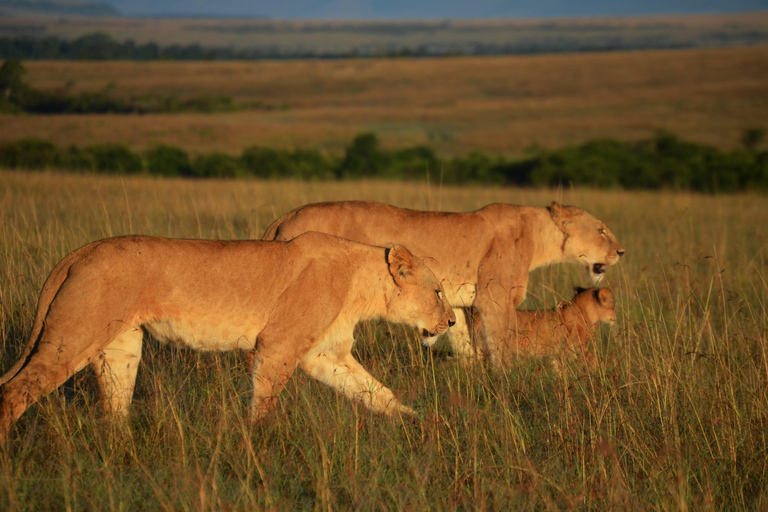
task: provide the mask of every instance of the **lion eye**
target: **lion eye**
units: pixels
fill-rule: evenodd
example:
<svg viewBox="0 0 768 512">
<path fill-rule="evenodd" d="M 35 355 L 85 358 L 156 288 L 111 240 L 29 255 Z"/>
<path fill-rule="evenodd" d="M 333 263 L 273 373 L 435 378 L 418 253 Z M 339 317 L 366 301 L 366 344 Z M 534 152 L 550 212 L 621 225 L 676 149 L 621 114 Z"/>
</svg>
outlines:
<svg viewBox="0 0 768 512">
<path fill-rule="evenodd" d="M 599 230 L 601 236 L 607 236 L 606 229 L 605 230 L 604 228 Z"/>
<path fill-rule="evenodd" d="M 442 294 L 440 290 L 436 290 L 435 293 L 439 301 L 442 301 Z"/>
</svg>

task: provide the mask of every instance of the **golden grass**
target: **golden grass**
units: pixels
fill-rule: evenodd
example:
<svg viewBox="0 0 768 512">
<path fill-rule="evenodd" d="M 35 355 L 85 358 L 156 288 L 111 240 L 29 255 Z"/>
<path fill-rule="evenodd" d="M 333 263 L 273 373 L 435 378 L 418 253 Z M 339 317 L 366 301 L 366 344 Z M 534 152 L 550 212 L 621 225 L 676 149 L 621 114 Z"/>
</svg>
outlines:
<svg viewBox="0 0 768 512">
<path fill-rule="evenodd" d="M 41 137 L 61 144 L 126 143 L 139 150 L 160 143 L 176 145 L 192 153 L 217 150 L 237 154 L 251 144 L 284 148 L 309 147 L 339 152 L 361 131 L 375 131 L 387 148 L 427 143 L 444 155 L 461 154 L 474 149 L 517 156 L 534 143 L 552 149 L 604 136 L 632 140 L 647 137 L 661 127 L 689 140 L 728 149 L 738 146 L 743 129 L 764 125 L 768 110 L 764 91 L 768 89 L 768 47 L 473 58 L 250 62 L 25 62 L 29 84 L 49 90 L 70 83 L 73 90 L 97 90 L 114 83 L 114 95 L 171 94 L 185 97 L 216 93 L 231 96 L 244 105 L 253 102 L 274 106 L 289 105 L 290 110 L 256 110 L 212 115 L 190 114 L 168 115 L 0 116 L 0 142 L 25 137 Z"/>
<path fill-rule="evenodd" d="M 594 346 L 600 368 L 590 375 L 571 365 L 562 375 L 528 359 L 504 373 L 460 365 L 422 352 L 409 328 L 367 323 L 357 331 L 356 353 L 361 362 L 422 415 L 419 424 L 402 424 L 372 415 L 298 373 L 281 396 L 273 418 L 257 427 L 248 425 L 246 363 L 238 354 L 198 354 L 146 342 L 131 418 L 126 424 L 107 422 L 95 406 L 94 382 L 88 370 L 25 414 L 12 435 L 8 452 L 0 455 L 0 501 L 9 510 L 123 510 L 376 509 L 417 510 L 437 509 L 764 510 L 768 502 L 768 284 L 768 210 L 762 195 L 706 196 L 686 193 L 434 187 L 424 183 L 355 182 L 335 183 L 200 181 L 9 172 L 0 173 L 0 357 L 3 369 L 10 367 L 26 340 L 40 287 L 52 266 L 66 253 L 94 239 L 126 233 L 215 238 L 258 237 L 275 217 L 305 202 L 342 199 L 374 199 L 422 209 L 471 210 L 494 201 L 543 206 L 553 199 L 581 206 L 606 221 L 628 251 L 621 264 L 608 270 L 607 283 L 616 295 L 619 320 L 609 333 L 603 332 Z M 533 272 L 528 306 L 549 307 L 587 279 L 581 269 L 561 264 Z"/>
</svg>

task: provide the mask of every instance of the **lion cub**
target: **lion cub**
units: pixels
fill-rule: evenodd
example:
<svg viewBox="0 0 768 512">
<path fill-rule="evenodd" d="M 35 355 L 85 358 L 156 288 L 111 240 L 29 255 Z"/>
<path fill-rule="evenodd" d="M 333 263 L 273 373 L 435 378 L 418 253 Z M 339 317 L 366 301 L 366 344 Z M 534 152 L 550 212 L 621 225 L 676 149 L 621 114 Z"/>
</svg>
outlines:
<svg viewBox="0 0 768 512">
<path fill-rule="evenodd" d="M 588 288 L 576 288 L 576 296 L 570 301 L 565 301 L 553 309 L 542 311 L 517 311 L 515 335 L 511 336 L 504 345 L 499 346 L 497 356 L 504 366 L 508 366 L 514 356 L 522 354 L 552 356 L 557 354 L 581 356 L 590 368 L 594 369 L 596 365 L 594 357 L 589 353 L 588 346 L 598 324 L 605 323 L 612 325 L 616 319 L 613 293 L 609 289 Z"/>
</svg>

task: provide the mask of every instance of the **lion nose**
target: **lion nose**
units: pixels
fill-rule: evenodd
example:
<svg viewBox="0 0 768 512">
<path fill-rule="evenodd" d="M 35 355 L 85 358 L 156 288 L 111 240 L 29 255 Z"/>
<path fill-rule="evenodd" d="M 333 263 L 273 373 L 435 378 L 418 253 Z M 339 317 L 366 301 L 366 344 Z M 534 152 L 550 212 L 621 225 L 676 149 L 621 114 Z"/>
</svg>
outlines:
<svg viewBox="0 0 768 512">
<path fill-rule="evenodd" d="M 449 320 L 448 323 L 449 327 L 452 327 L 456 323 L 454 319 L 454 321 Z"/>
<path fill-rule="evenodd" d="M 623 256 L 625 252 L 625 250 L 623 249 L 619 250 L 617 250 L 617 253 L 619 257 Z"/>
</svg>

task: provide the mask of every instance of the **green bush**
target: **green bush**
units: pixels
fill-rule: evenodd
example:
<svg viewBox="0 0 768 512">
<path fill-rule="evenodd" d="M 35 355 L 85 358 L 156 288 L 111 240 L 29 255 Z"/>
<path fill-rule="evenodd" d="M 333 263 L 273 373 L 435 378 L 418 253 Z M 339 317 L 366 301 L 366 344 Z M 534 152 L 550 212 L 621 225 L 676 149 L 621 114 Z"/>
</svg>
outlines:
<svg viewBox="0 0 768 512">
<path fill-rule="evenodd" d="M 245 170 L 250 175 L 261 178 L 279 178 L 290 177 L 293 173 L 292 167 L 289 156 L 286 152 L 274 149 L 255 146 L 251 146 L 243 151 L 240 160 Z"/>
<path fill-rule="evenodd" d="M 355 137 L 351 145 L 346 151 L 345 155 L 338 169 L 336 174 L 338 178 L 353 178 L 374 177 L 379 175 L 384 167 L 384 158 L 378 147 L 378 139 L 374 133 L 364 133 Z"/>
<path fill-rule="evenodd" d="M 620 186 L 629 189 L 651 189 L 666 188 L 707 192 L 730 192 L 752 188 L 763 188 L 767 186 L 766 153 L 743 149 L 725 152 L 713 147 L 680 140 L 677 136 L 660 130 L 651 139 L 635 143 L 606 139 L 588 142 L 576 147 L 568 147 L 548 152 L 542 152 L 526 163 L 530 184 L 537 186 L 579 185 L 604 188 Z"/>
<path fill-rule="evenodd" d="M 58 161 L 58 151 L 55 145 L 50 142 L 34 138 L 29 138 L 6 144 L 0 145 L 0 166 L 13 169 L 21 169 L 42 170 L 50 168 L 57 167 Z"/>
<path fill-rule="evenodd" d="M 504 177 L 502 170 L 505 161 L 499 157 L 494 158 L 480 151 L 473 151 L 464 156 L 453 158 L 446 166 L 446 170 L 444 174 L 444 180 L 446 183 L 459 184 L 465 183 L 488 184 L 500 184 L 504 182 Z"/>
<path fill-rule="evenodd" d="M 389 157 L 385 161 L 385 166 L 381 173 L 381 177 L 393 179 L 419 180 L 423 180 L 428 178 L 433 181 L 438 181 L 441 168 L 439 160 L 431 148 L 424 146 L 416 146 L 414 147 L 392 152 Z"/>
<path fill-rule="evenodd" d="M 97 165 L 95 157 L 93 153 L 86 149 L 82 149 L 70 144 L 69 147 L 59 152 L 59 168 L 77 171 L 93 171 L 97 170 Z"/>
<path fill-rule="evenodd" d="M 240 162 L 240 159 L 221 152 L 215 152 L 205 155 L 200 155 L 195 158 L 192 165 L 192 176 L 203 178 L 232 178 L 243 177 L 248 175 Z"/>
<path fill-rule="evenodd" d="M 131 151 L 126 145 L 120 144 L 103 144 L 89 147 L 86 151 L 92 156 L 95 170 L 99 172 L 130 174 L 137 173 L 143 170 L 143 162 L 139 155 Z"/>
<path fill-rule="evenodd" d="M 31 88 L 22 81 L 25 70 L 21 62 L 9 58 L 0 69 L 0 113 L 16 113 L 25 112 L 43 114 L 68 113 L 136 113 L 159 112 L 224 112 L 235 111 L 241 108 L 231 97 L 223 95 L 204 95 L 181 101 L 174 95 L 164 96 L 141 95 L 128 100 L 111 96 L 116 84 L 108 84 L 102 91 L 82 92 L 73 96 L 66 90 L 43 91 Z M 99 35 L 94 35 L 93 44 L 104 39 Z M 88 53 L 97 50 L 92 44 L 88 44 Z"/>
<path fill-rule="evenodd" d="M 555 186 L 562 185 L 567 186 L 584 183 L 603 188 L 618 186 L 621 177 L 625 170 L 633 175 L 637 173 L 638 166 L 633 156 L 622 143 L 614 140 L 605 139 L 591 142 L 575 148 L 568 148 L 541 156 L 538 167 L 531 176 L 532 184 L 540 186 Z"/>
<path fill-rule="evenodd" d="M 146 168 L 152 174 L 164 176 L 193 176 L 192 167 L 188 155 L 183 151 L 177 148 L 165 145 L 159 145 L 150 149 L 145 152 Z"/>
<path fill-rule="evenodd" d="M 370 178 L 425 180 L 450 184 L 474 184 L 552 187 L 563 186 L 584 186 L 604 188 L 693 190 L 708 193 L 754 190 L 768 190 L 768 151 L 757 150 L 761 134 L 756 128 L 745 134 L 743 147 L 727 152 L 714 147 L 688 142 L 662 130 L 649 139 L 637 142 L 624 142 L 611 139 L 601 139 L 552 151 L 538 148 L 522 159 L 511 160 L 477 151 L 449 159 L 440 159 L 429 147 L 419 146 L 393 151 L 381 151 L 376 134 L 365 133 L 356 137 L 341 159 L 327 157 L 315 150 L 298 149 L 291 151 L 253 146 L 248 148 L 238 157 L 219 152 L 197 156 L 192 163 L 184 151 L 170 146 L 159 145 L 139 155 L 120 143 L 80 148 L 73 146 L 60 150 L 52 143 L 36 139 L 25 139 L 0 145 L 0 167 L 19 169 L 43 169 L 52 168 L 110 173 L 137 173 L 145 170 L 156 175 L 210 178 L 285 178 L 319 180 Z"/>
<path fill-rule="evenodd" d="M 320 180 L 327 180 L 334 179 L 335 175 L 333 163 L 319 152 L 314 150 L 307 150 L 297 149 L 290 154 L 290 160 L 292 168 L 292 172 L 291 176 L 299 179 Z"/>
</svg>

